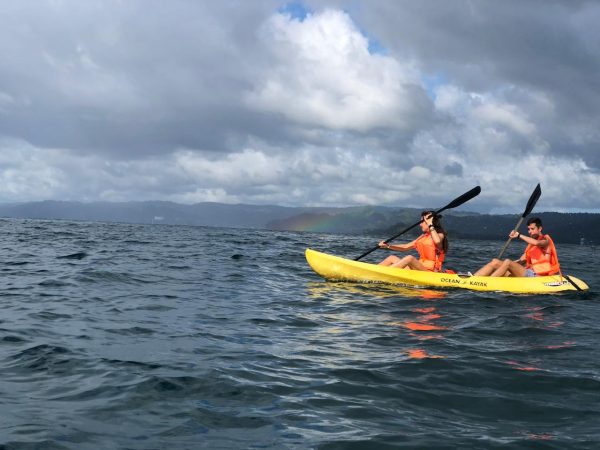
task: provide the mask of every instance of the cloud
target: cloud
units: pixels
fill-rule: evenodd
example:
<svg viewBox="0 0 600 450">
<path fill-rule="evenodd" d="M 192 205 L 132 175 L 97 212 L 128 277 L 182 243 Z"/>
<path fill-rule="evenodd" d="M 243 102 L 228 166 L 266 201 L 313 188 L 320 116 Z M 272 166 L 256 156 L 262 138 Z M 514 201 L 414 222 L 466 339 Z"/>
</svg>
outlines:
<svg viewBox="0 0 600 450">
<path fill-rule="evenodd" d="M 364 132 L 374 128 L 403 128 L 415 126 L 415 122 L 427 115 L 430 104 L 416 71 L 410 62 L 402 61 L 380 54 L 370 53 L 368 39 L 359 31 L 350 17 L 345 12 L 327 9 L 300 20 L 285 14 L 274 14 L 262 28 L 262 38 L 271 52 L 273 59 L 266 72 L 246 98 L 250 106 L 265 111 L 281 114 L 295 123 L 332 129 L 353 130 Z"/>
<path fill-rule="evenodd" d="M 5 19 L 0 39 L 0 202 L 50 199 L 214 201 L 293 205 L 340 205 L 373 204 L 437 207 L 480 183 L 484 192 L 465 207 L 483 211 L 518 211 L 538 181 L 544 192 L 538 208 L 598 210 L 600 173 L 600 31 L 594 25 L 600 17 L 598 2 L 485 2 L 477 0 L 447 2 L 311 0 L 291 5 L 281 1 L 223 2 L 112 0 L 45 2 L 3 2 L 0 13 Z"/>
<path fill-rule="evenodd" d="M 600 32 L 590 24 L 600 17 L 600 3 L 592 1 L 564 2 L 548 2 L 541 0 L 525 2 L 512 1 L 490 4 L 484 1 L 432 2 L 389 1 L 375 0 L 360 18 L 362 26 L 378 30 L 379 39 L 396 55 L 408 55 L 419 62 L 419 66 L 426 76 L 441 76 L 451 84 L 465 91 L 496 94 L 503 90 L 508 96 L 511 90 L 515 96 L 514 100 L 550 143 L 550 151 L 560 157 L 567 151 L 584 159 L 592 168 L 600 169 L 595 149 L 599 140 L 596 132 L 600 118 Z M 553 108 L 553 115 L 538 112 L 535 105 L 526 104 L 533 97 L 542 98 Z M 594 138 L 582 142 L 581 135 L 590 136 Z"/>
<path fill-rule="evenodd" d="M 2 140 L 0 144 L 0 181 L 2 198 L 0 200 L 11 201 L 29 200 L 38 196 L 45 198 L 53 197 L 57 188 L 66 184 L 65 173 L 56 165 L 48 164 L 49 160 L 55 160 L 61 157 L 62 151 L 50 150 L 43 152 L 18 141 Z"/>
<path fill-rule="evenodd" d="M 184 0 L 177 0 L 170 3 L 108 0 L 82 4 L 75 1 L 4 4 L 0 8 L 7 20 L 0 32 L 0 84 L 5 98 L 13 99 L 10 103 L 2 100 L 0 134 L 21 138 L 39 147 L 75 148 L 79 151 L 102 153 L 111 158 L 125 154 L 143 156 L 170 152 L 181 145 L 227 151 L 229 138 L 245 134 L 259 126 L 253 112 L 241 107 L 239 100 L 251 77 L 250 59 L 260 57 L 261 48 L 254 48 L 255 39 L 247 39 L 275 8 L 274 2 L 255 2 L 251 5 L 224 3 L 220 6 L 209 3 L 198 4 Z"/>
</svg>

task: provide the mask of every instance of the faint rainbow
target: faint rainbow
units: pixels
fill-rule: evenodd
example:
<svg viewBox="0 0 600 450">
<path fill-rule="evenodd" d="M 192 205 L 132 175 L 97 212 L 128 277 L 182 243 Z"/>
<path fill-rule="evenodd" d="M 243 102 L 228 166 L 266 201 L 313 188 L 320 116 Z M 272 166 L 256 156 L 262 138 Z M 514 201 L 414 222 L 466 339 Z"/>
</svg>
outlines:
<svg viewBox="0 0 600 450">
<path fill-rule="evenodd" d="M 302 214 L 285 221 L 285 228 L 289 230 L 298 231 L 304 231 L 317 232 L 330 231 L 332 227 L 339 219 L 334 216 L 327 214 Z"/>
</svg>

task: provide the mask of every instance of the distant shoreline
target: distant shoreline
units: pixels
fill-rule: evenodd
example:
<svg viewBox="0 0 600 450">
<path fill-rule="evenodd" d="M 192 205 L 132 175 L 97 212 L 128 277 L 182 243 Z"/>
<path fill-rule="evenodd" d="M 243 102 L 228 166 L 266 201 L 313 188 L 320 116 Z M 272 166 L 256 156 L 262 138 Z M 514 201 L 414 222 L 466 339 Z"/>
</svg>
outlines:
<svg viewBox="0 0 600 450">
<path fill-rule="evenodd" d="M 366 234 L 378 236 L 389 236 L 411 224 L 419 217 L 420 209 L 411 208 L 375 206 L 351 207 L 289 207 L 270 205 L 225 204 L 208 202 L 189 205 L 162 201 L 118 202 L 96 202 L 88 203 L 65 201 L 44 201 L 24 203 L 0 204 L 0 217 L 20 219 L 65 220 L 118 223 L 184 225 L 276 230 L 283 231 L 306 231 L 345 234 Z M 443 213 L 443 224 L 452 236 L 469 239 L 503 240 L 518 220 L 519 214 L 490 215 L 457 210 Z M 600 229 L 600 213 L 576 213 L 534 212 L 530 215 L 540 217 L 544 223 L 544 231 L 552 235 L 556 242 L 595 245 L 597 240 L 594 230 Z M 526 231 L 524 224 L 520 229 Z"/>
</svg>

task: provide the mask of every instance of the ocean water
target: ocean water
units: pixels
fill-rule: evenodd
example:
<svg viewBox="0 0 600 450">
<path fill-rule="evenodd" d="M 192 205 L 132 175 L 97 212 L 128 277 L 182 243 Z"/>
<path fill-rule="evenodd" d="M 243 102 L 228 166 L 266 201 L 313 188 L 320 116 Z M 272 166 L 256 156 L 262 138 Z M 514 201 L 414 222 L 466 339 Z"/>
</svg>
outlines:
<svg viewBox="0 0 600 450">
<path fill-rule="evenodd" d="M 594 264 L 599 254 L 594 247 L 557 245 L 564 271 L 584 279 L 591 287 L 591 292 L 532 296 L 325 282 L 309 269 L 302 253 L 308 247 L 353 258 L 378 242 L 376 237 L 155 225 L 139 225 L 2 219 L 0 253 L 0 449 L 258 449 L 517 448 L 554 449 L 600 448 L 600 277 Z M 447 266 L 471 271 L 498 252 L 504 242 L 452 241 Z M 388 252 L 376 251 L 365 260 L 383 258 Z M 510 257 L 524 248 L 513 242 Z"/>
</svg>

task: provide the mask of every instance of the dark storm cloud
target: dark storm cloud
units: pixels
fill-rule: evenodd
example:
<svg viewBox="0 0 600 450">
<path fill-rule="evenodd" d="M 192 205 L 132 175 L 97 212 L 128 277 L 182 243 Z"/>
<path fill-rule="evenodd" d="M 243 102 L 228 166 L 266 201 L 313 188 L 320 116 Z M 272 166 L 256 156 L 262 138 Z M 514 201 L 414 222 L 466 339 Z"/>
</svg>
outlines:
<svg viewBox="0 0 600 450">
<path fill-rule="evenodd" d="M 182 1 L 169 2 L 168 8 L 163 2 L 24 2 L 1 6 L 9 20 L 0 32 L 0 45 L 4 56 L 0 61 L 0 92 L 5 99 L 3 109 L 6 117 L 0 123 L 0 134 L 20 137 L 38 146 L 75 148 L 120 154 L 126 148 L 135 154 L 163 152 L 181 146 L 215 150 L 227 149 L 227 139 L 240 134 L 276 135 L 278 129 L 262 124 L 256 113 L 245 108 L 240 98 L 249 87 L 247 79 L 261 62 L 260 49 L 255 46 L 255 30 L 275 8 L 275 2 L 225 3 Z"/>
<path fill-rule="evenodd" d="M 600 28 L 596 25 L 600 14 L 600 1 L 549 1 L 545 0 L 492 2 L 481 0 L 428 1 L 424 2 L 375 0 L 369 3 L 369 8 L 361 8 L 357 21 L 367 29 L 374 30 L 380 40 L 395 53 L 412 56 L 418 60 L 425 71 L 466 89 L 479 92 L 503 91 L 509 101 L 514 101 L 529 111 L 526 100 L 515 98 L 514 92 L 526 92 L 547 97 L 553 104 L 552 114 L 540 115 L 531 110 L 531 117 L 550 144 L 550 151 L 560 155 L 565 150 L 561 142 L 568 138 L 570 151 L 595 167 L 600 168 L 596 154 L 600 138 L 598 127 L 600 119 Z"/>
</svg>

